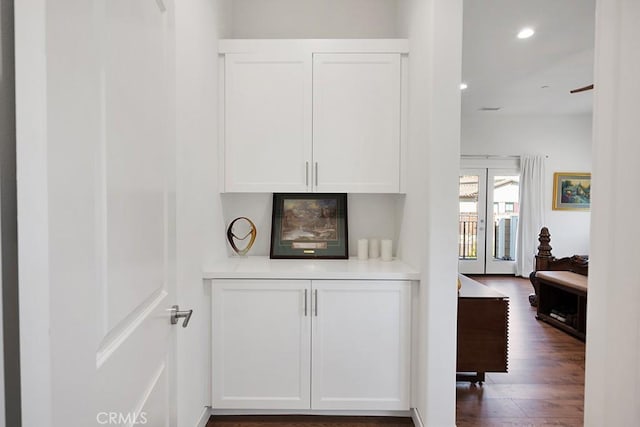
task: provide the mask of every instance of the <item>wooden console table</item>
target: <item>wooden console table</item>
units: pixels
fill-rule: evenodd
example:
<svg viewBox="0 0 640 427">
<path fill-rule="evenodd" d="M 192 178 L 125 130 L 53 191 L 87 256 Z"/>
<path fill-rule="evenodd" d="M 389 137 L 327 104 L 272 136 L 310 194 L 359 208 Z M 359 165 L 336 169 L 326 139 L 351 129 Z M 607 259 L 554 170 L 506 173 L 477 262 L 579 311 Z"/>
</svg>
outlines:
<svg viewBox="0 0 640 427">
<path fill-rule="evenodd" d="M 459 292 L 458 305 L 457 348 L 457 381 L 484 382 L 486 372 L 507 372 L 508 358 L 508 297 L 468 277 L 460 275 L 462 287 Z"/>
</svg>

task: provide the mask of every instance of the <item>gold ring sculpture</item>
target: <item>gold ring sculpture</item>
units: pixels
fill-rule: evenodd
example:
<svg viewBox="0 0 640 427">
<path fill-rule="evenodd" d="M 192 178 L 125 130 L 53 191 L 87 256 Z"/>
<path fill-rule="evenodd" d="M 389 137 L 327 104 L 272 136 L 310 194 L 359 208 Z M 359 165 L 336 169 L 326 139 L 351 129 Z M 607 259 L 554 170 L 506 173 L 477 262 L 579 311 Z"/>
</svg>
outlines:
<svg viewBox="0 0 640 427">
<path fill-rule="evenodd" d="M 253 222 L 249 218 L 243 217 L 238 217 L 232 221 L 227 229 L 227 238 L 230 244 L 233 249 L 238 255 L 243 256 L 247 254 L 251 248 L 255 241 L 257 234 L 257 230 Z M 247 234 L 242 237 L 240 237 L 234 234 L 233 229 L 234 224 L 240 220 L 244 220 L 248 222 L 250 226 L 250 230 Z M 245 248 L 241 249 L 238 248 L 234 239 L 240 240 L 241 241 L 247 239 L 250 235 L 251 237 L 248 243 Z"/>
</svg>

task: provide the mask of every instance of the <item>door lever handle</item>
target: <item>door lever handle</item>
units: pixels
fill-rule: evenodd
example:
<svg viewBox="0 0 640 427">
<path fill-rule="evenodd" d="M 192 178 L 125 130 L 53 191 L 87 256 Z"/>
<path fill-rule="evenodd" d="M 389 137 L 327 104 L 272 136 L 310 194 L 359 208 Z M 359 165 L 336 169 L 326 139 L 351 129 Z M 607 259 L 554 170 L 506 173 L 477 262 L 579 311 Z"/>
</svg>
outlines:
<svg viewBox="0 0 640 427">
<path fill-rule="evenodd" d="M 173 305 L 171 309 L 171 316 L 170 318 L 171 324 L 177 324 L 179 318 L 185 318 L 182 325 L 183 329 L 187 327 L 193 312 L 193 310 L 180 311 L 178 305 Z"/>
</svg>

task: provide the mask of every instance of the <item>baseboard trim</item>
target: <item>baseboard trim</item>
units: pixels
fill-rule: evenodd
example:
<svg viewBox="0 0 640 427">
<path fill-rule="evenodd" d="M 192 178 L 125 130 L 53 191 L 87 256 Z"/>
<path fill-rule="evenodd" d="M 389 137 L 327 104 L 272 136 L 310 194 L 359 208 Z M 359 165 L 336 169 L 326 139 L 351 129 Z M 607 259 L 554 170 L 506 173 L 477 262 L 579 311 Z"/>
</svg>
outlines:
<svg viewBox="0 0 640 427">
<path fill-rule="evenodd" d="M 210 414 L 213 415 L 316 415 L 339 416 L 378 416 L 401 417 L 409 417 L 414 418 L 413 414 L 413 410 L 405 411 L 374 411 L 366 410 L 362 411 L 346 410 L 264 410 L 236 409 L 211 409 Z"/>
<path fill-rule="evenodd" d="M 424 427 L 422 420 L 418 411 L 417 408 L 411 408 L 411 417 L 415 427 Z"/>
<path fill-rule="evenodd" d="M 212 409 L 209 407 L 204 407 L 200 418 L 197 424 L 196 423 L 196 427 L 206 427 L 206 425 L 212 413 Z"/>
</svg>

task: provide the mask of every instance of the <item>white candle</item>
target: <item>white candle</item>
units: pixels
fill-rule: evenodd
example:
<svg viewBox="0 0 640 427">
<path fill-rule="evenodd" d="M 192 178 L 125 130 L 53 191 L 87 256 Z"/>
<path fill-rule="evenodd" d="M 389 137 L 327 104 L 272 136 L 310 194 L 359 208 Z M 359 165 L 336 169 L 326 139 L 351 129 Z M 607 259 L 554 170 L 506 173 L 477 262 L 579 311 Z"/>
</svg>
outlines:
<svg viewBox="0 0 640 427">
<path fill-rule="evenodd" d="M 359 260 L 366 260 L 368 257 L 368 240 L 366 239 L 359 239 L 358 242 L 358 248 L 357 255 Z"/>
<path fill-rule="evenodd" d="M 383 239 L 381 242 L 381 257 L 383 261 L 391 261 L 392 259 L 392 240 L 388 239 Z"/>
<path fill-rule="evenodd" d="M 379 258 L 380 256 L 380 240 L 376 238 L 373 238 L 369 239 L 369 258 L 374 259 Z"/>
</svg>

